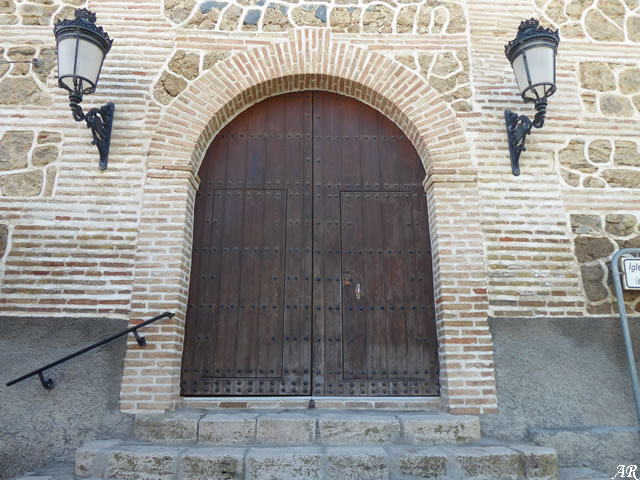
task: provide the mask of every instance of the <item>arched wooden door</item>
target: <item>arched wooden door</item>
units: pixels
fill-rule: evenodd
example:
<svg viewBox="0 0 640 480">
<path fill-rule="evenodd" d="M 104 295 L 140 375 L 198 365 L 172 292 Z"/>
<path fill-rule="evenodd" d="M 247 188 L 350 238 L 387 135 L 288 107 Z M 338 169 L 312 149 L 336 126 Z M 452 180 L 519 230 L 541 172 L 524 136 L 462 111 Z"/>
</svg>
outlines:
<svg viewBox="0 0 640 480">
<path fill-rule="evenodd" d="M 427 207 L 422 182 L 424 171 L 415 149 L 396 125 L 375 110 L 354 99 L 326 92 L 301 92 L 272 97 L 243 112 L 216 136 L 205 156 L 199 174 L 201 181 L 195 204 L 192 268 L 187 314 L 181 390 L 183 395 L 320 395 L 353 396 L 434 395 L 439 393 L 437 345 Z"/>
</svg>

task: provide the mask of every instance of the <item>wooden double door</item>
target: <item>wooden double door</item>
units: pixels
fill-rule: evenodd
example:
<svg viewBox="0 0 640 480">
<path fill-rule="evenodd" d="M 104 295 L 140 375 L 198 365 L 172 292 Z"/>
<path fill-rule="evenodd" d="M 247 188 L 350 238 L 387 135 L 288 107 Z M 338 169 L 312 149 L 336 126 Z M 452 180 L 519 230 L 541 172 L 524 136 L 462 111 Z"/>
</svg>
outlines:
<svg viewBox="0 0 640 480">
<path fill-rule="evenodd" d="M 201 182 L 195 203 L 192 268 L 186 322 L 181 389 L 183 395 L 228 396 L 321 395 L 338 396 L 398 396 L 439 394 L 438 365 L 432 271 L 426 201 L 422 184 L 424 171 L 415 149 L 396 125 L 377 111 L 356 100 L 327 92 L 298 92 L 270 98 L 243 112 L 217 135 L 206 154 L 199 174 Z"/>
</svg>

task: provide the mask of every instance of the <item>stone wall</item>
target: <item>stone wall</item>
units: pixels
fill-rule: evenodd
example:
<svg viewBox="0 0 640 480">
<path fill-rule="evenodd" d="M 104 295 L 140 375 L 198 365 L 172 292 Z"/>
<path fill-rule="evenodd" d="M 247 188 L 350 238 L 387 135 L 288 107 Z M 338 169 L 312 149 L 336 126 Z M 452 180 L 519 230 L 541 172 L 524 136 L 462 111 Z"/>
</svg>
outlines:
<svg viewBox="0 0 640 480">
<path fill-rule="evenodd" d="M 597 42 L 622 42 L 626 40 L 640 44 L 640 17 L 637 0 L 571 0 L 567 1 L 549 0 L 536 0 L 536 5 L 544 14 L 547 20 L 560 27 L 565 38 L 587 39 Z"/>
<path fill-rule="evenodd" d="M 0 139 L 0 191 L 3 197 L 24 197 L 51 196 L 55 182 L 56 170 L 55 163 L 59 155 L 62 138 L 59 133 L 47 131 L 16 131 L 8 130 Z"/>
<path fill-rule="evenodd" d="M 574 238 L 575 255 L 580 266 L 581 278 L 587 301 L 587 312 L 591 314 L 617 314 L 617 309 L 615 288 L 613 284 L 610 260 L 614 253 L 623 248 L 640 248 L 640 221 L 636 215 L 626 214 L 608 214 L 604 215 L 582 214 L 571 214 L 571 225 Z M 629 290 L 624 292 L 624 298 L 628 314 L 637 314 L 640 310 L 640 291 Z"/>
<path fill-rule="evenodd" d="M 410 38 L 436 34 L 441 35 L 466 33 L 467 21 L 463 5 L 453 1 L 438 1 L 368 2 L 363 6 L 357 1 L 340 0 L 332 2 L 300 2 L 295 1 L 272 2 L 264 0 L 250 0 L 237 2 L 180 0 L 165 0 L 164 5 L 164 14 L 188 35 L 189 29 L 203 30 L 209 32 L 244 32 L 271 33 L 282 32 L 301 27 L 314 27 L 327 28 L 336 33 L 361 34 L 385 34 L 402 35 Z M 464 50 L 454 50 L 426 54 L 413 47 L 394 57 L 400 62 L 423 75 L 456 111 L 470 111 L 469 99 L 471 95 L 468 53 Z M 176 50 L 154 86 L 154 97 L 157 102 L 167 105 L 184 90 L 191 81 L 233 52 L 233 48 L 200 49 L 196 50 Z"/>
<path fill-rule="evenodd" d="M 74 18 L 74 9 L 86 5 L 87 0 L 34 0 L 30 1 L 14 0 L 0 0 L 0 25 L 48 26 L 55 20 L 69 18 Z"/>
<path fill-rule="evenodd" d="M 603 115 L 617 115 L 625 117 L 630 117 L 640 111 L 640 63 L 629 62 L 621 63 L 601 61 L 585 61 L 579 63 L 580 87 L 583 91 L 582 100 L 585 110 L 591 113 L 599 113 Z"/>
<path fill-rule="evenodd" d="M 62 141 L 62 134 L 46 129 L 30 129 L 21 130 L 7 130 L 0 133 L 0 195 L 6 197 L 27 197 L 52 196 L 56 173 L 55 163 L 58 157 Z M 53 103 L 46 84 L 55 66 L 55 49 L 48 46 L 36 47 L 29 45 L 6 48 L 0 46 L 0 87 L 3 93 L 0 97 L 0 106 L 26 106 L 49 107 Z M 22 15 L 22 20 L 27 26 L 30 17 Z M 29 62 L 37 58 L 39 62 L 35 65 Z M 4 60 L 24 63 L 1 63 Z M 11 22 L 19 20 L 16 16 Z M 1 16 L 6 20 L 10 17 Z"/>
<path fill-rule="evenodd" d="M 610 188 L 637 189 L 640 185 L 640 154 L 637 143 L 633 141 L 603 138 L 592 140 L 587 140 L 580 138 L 572 138 L 566 146 L 557 152 L 562 176 L 564 181 L 568 186 L 601 189 Z"/>
<path fill-rule="evenodd" d="M 415 144 L 425 164 L 435 269 L 442 350 L 441 362 L 452 406 L 478 410 L 495 408 L 491 336 L 487 334 L 486 318 L 577 317 L 615 314 L 607 264 L 616 248 L 638 241 L 637 201 L 640 185 L 638 18 L 640 5 L 636 0 L 496 0 L 490 6 L 479 0 L 318 1 L 94 0 L 0 0 L 0 57 L 5 61 L 38 59 L 38 63 L 0 64 L 0 267 L 0 312 L 19 316 L 100 317 L 138 321 L 171 308 L 180 313 L 172 323 L 153 329 L 158 347 L 148 358 L 130 345 L 124 389 L 128 409 L 161 409 L 175 402 L 180 359 L 183 312 L 189 280 L 193 195 L 198 183 L 197 170 L 210 140 L 225 123 L 260 99 L 276 93 L 306 88 L 328 89 L 359 98 L 393 119 Z M 91 8 L 115 42 L 105 62 L 97 92 L 82 101 L 85 109 L 112 101 L 117 104 L 108 170 L 97 170 L 97 153 L 85 124 L 72 119 L 65 93 L 56 87 L 53 24 L 56 18 L 69 17 L 77 6 Z M 519 178 L 511 175 L 504 123 L 505 108 L 533 116 L 533 109 L 519 98 L 513 74 L 504 54 L 504 45 L 513 38 L 521 19 L 540 17 L 545 25 L 559 27 L 558 92 L 550 99 L 546 125 L 528 136 Z M 172 370 L 149 385 L 140 380 L 161 366 Z M 638 296 L 626 294 L 630 313 L 638 311 Z M 455 380 L 471 369 L 476 378 Z"/>
<path fill-rule="evenodd" d="M 243 0 L 235 2 L 202 0 L 164 0 L 164 15 L 177 25 L 209 31 L 230 32 L 280 32 L 299 27 L 326 27 L 337 33 L 370 33 L 395 34 L 462 33 L 466 31 L 467 24 L 462 3 L 455 1 L 425 1 L 405 0 L 398 2 L 345 0 L 302 2 L 287 0 L 280 1 L 254 0 Z"/>
</svg>

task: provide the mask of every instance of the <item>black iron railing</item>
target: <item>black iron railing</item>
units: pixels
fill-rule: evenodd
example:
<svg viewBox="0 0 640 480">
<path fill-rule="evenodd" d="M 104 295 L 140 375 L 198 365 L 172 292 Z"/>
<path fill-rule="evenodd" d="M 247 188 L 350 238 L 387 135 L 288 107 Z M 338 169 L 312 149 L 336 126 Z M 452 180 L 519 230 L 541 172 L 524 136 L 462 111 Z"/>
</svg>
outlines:
<svg viewBox="0 0 640 480">
<path fill-rule="evenodd" d="M 139 329 L 164 318 L 172 318 L 175 314 L 171 312 L 165 312 L 140 324 L 113 335 L 105 339 L 62 358 L 54 362 L 48 364 L 7 383 L 6 386 L 11 386 L 37 374 L 44 389 L 51 389 L 55 386 L 52 379 L 45 379 L 43 372 L 60 364 L 92 350 L 123 336 L 133 333 L 138 344 L 141 346 L 146 346 L 146 340 L 144 336 L 140 336 L 137 331 Z"/>
</svg>

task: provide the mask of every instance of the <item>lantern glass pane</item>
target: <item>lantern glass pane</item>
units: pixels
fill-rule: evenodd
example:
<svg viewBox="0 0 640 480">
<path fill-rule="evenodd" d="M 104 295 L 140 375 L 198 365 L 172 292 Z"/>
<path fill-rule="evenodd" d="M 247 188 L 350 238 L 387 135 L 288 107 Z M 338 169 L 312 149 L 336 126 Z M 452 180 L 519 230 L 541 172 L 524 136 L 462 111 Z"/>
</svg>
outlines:
<svg viewBox="0 0 640 480">
<path fill-rule="evenodd" d="M 529 82 L 526 71 L 525 66 L 524 59 L 525 59 L 524 55 L 520 54 L 514 61 L 512 65 L 518 86 L 521 93 L 529 87 Z"/>
<path fill-rule="evenodd" d="M 528 49 L 526 52 L 533 84 L 542 83 L 552 84 L 555 82 L 554 73 L 555 53 L 553 49 L 547 46 L 539 46 Z"/>
<path fill-rule="evenodd" d="M 62 78 L 62 82 L 68 87 L 70 91 L 74 91 L 74 78 L 73 76 L 70 76 Z"/>
<path fill-rule="evenodd" d="M 64 83 L 68 85 L 73 90 L 73 79 L 72 77 L 75 73 L 75 65 L 74 61 L 76 57 L 75 52 L 76 52 L 77 40 L 76 38 L 68 38 L 61 40 L 58 44 L 58 78 L 67 77 L 63 79 Z"/>
<path fill-rule="evenodd" d="M 104 54 L 103 52 L 98 46 L 91 42 L 81 38 L 79 41 L 77 67 L 77 75 L 85 78 L 95 85 L 97 82 L 99 76 Z"/>
</svg>

